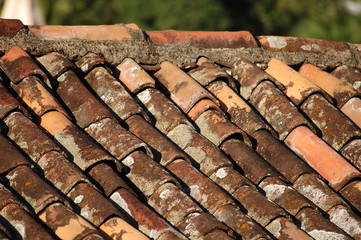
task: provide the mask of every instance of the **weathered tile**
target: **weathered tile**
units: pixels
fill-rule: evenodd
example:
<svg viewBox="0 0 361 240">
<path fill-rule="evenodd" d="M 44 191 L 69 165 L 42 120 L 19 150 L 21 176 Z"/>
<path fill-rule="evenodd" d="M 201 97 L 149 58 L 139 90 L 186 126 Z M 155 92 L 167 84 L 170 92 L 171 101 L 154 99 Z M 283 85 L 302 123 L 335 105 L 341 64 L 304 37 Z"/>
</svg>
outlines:
<svg viewBox="0 0 361 240">
<path fill-rule="evenodd" d="M 361 210 L 361 201 L 360 197 L 361 187 L 361 181 L 357 180 L 348 184 L 340 190 L 340 195 L 344 197 L 350 204 L 360 212 Z"/>
<path fill-rule="evenodd" d="M 0 30 L 2 38 L 3 37 L 7 37 L 11 38 L 15 36 L 19 30 L 20 30 L 25 27 L 21 20 L 17 19 L 1 19 L 0 22 L 0 26 L 1 26 Z"/>
<path fill-rule="evenodd" d="M 360 94 L 352 87 L 344 83 L 339 79 L 315 66 L 311 64 L 304 64 L 299 71 L 302 75 L 306 77 L 311 81 L 319 86 L 331 96 L 336 99 L 338 108 L 340 107 L 351 98 Z"/>
<path fill-rule="evenodd" d="M 157 240 L 182 240 L 189 239 L 187 238 L 183 235 L 177 234 L 172 231 L 167 231 L 162 234 L 162 235 L 157 238 Z"/>
<path fill-rule="evenodd" d="M 57 239 L 48 232 L 48 231 L 31 216 L 18 205 L 16 204 L 9 204 L 1 210 L 0 214 L 12 227 L 8 229 L 13 239 L 36 240 L 48 240 Z"/>
<path fill-rule="evenodd" d="M 177 126 L 181 124 L 186 124 L 193 127 L 193 126 L 182 112 L 164 95 L 158 90 L 153 88 L 149 88 L 137 94 L 137 97 L 140 101 L 146 108 L 147 112 L 150 116 L 153 121 L 155 121 L 154 126 L 158 129 L 164 134 L 166 134 L 172 130 Z"/>
<path fill-rule="evenodd" d="M 20 195 L 24 198 L 27 203 L 31 206 L 33 211 L 37 214 L 43 210 L 46 206 L 54 202 L 64 202 L 64 198 L 54 189 L 48 184 L 38 175 L 31 169 L 26 166 L 20 166 L 10 172 L 6 175 L 11 187 Z"/>
<path fill-rule="evenodd" d="M 293 183 L 303 174 L 308 173 L 314 173 L 315 171 L 311 168 L 303 161 L 293 152 L 288 148 L 280 141 L 275 138 L 269 131 L 265 130 L 261 130 L 252 134 L 251 136 L 256 139 L 257 143 L 256 148 L 257 153 L 261 155 L 263 158 L 265 160 L 281 173 L 286 179 Z"/>
<path fill-rule="evenodd" d="M 354 139 L 346 144 L 340 151 L 341 154 L 346 158 L 355 166 L 360 170 L 361 168 L 361 157 L 360 159 L 361 153 L 361 139 Z"/>
<path fill-rule="evenodd" d="M 30 164 L 26 159 L 16 148 L 13 144 L 2 135 L 0 133 L 0 147 L 1 145 L 0 152 L 0 174 L 4 174 L 17 167 L 22 165 L 26 165 L 29 166 Z"/>
<path fill-rule="evenodd" d="M 271 222 L 270 224 L 266 226 L 266 229 L 275 236 L 278 240 L 285 239 L 312 239 L 310 236 L 300 229 L 294 224 L 292 223 L 287 219 L 283 217 L 280 217 Z"/>
<path fill-rule="evenodd" d="M 98 227 L 107 219 L 111 216 L 123 217 L 123 215 L 104 197 L 94 188 L 90 184 L 86 183 L 78 183 L 67 195 L 79 208 L 81 217 L 82 216 L 93 224 Z"/>
<path fill-rule="evenodd" d="M 105 64 L 105 62 L 103 58 L 102 58 L 98 55 L 91 52 L 88 53 L 75 63 L 77 67 L 81 69 L 81 71 L 85 73 L 86 74 L 90 71 L 97 66 L 101 66 Z"/>
<path fill-rule="evenodd" d="M 50 151 L 55 151 L 62 152 L 59 146 L 56 145 L 54 141 L 41 130 L 36 124 L 19 112 L 14 112 L 7 117 L 4 121 L 8 128 L 7 134 L 9 138 L 21 148 L 34 162 L 38 162 L 42 156 L 46 153 Z"/>
<path fill-rule="evenodd" d="M 176 180 L 160 165 L 154 161 L 143 152 L 137 151 L 132 153 L 122 160 L 122 163 L 130 169 L 129 173 L 125 175 L 142 191 L 142 192 L 146 197 L 150 197 L 154 192 L 167 182 L 171 182 L 175 184 L 178 184 Z"/>
<path fill-rule="evenodd" d="M 206 236 L 205 235 L 203 239 L 206 240 L 213 240 L 222 239 L 226 240 L 235 239 L 233 238 L 232 238 L 223 231 L 221 230 L 215 230 L 210 233 L 209 232 Z"/>
<path fill-rule="evenodd" d="M 18 46 L 14 46 L 9 49 L 7 53 L 1 57 L 0 64 L 3 70 L 9 78 L 12 83 L 17 84 L 23 79 L 30 76 L 35 75 L 39 75 L 44 82 L 47 78 L 46 74 L 39 68 L 39 67 L 34 61 L 23 49 Z"/>
<path fill-rule="evenodd" d="M 361 173 L 344 159 L 338 153 L 319 138 L 310 130 L 304 126 L 300 126 L 293 130 L 286 139 L 285 142 L 296 154 L 304 160 L 322 176 L 328 181 L 329 185 L 336 190 L 339 190 L 352 179 L 361 175 Z"/>
<path fill-rule="evenodd" d="M 7 189 L 4 185 L 0 183 L 0 210 L 3 209 L 6 205 L 11 204 L 16 204 L 20 205 L 21 204 L 19 199 L 18 199 L 11 193 L 9 189 Z"/>
<path fill-rule="evenodd" d="M 254 183 L 257 184 L 265 178 L 271 176 L 276 176 L 281 177 L 281 175 L 270 165 L 265 161 L 255 152 L 240 140 L 230 139 L 223 143 L 220 148 L 241 168 L 245 176 Z"/>
<path fill-rule="evenodd" d="M 361 137 L 361 130 L 351 121 L 335 107 L 319 94 L 314 94 L 308 98 L 304 101 L 300 107 L 303 111 L 313 122 L 322 132 L 322 139 L 330 145 L 337 151 L 341 149 L 350 139 L 354 138 Z"/>
<path fill-rule="evenodd" d="M 306 118 L 299 112 L 295 105 L 290 102 L 286 96 L 271 83 L 269 81 L 261 82 L 253 92 L 250 98 L 250 102 L 260 113 L 267 121 L 279 134 L 280 140 L 283 140 L 292 130 L 298 126 L 303 125 L 309 126 L 312 130 L 313 129 L 312 125 L 308 122 Z"/>
<path fill-rule="evenodd" d="M 225 205 L 217 210 L 214 215 L 219 221 L 223 222 L 230 227 L 242 237 L 246 239 L 270 239 L 269 235 L 255 222 L 248 216 L 240 211 L 239 209 L 232 205 Z"/>
<path fill-rule="evenodd" d="M 87 177 L 83 174 L 79 168 L 78 168 L 72 163 L 62 155 L 56 151 L 51 151 L 43 155 L 39 161 L 38 164 L 44 172 L 44 177 L 49 181 L 59 190 L 63 193 L 66 194 L 77 184 L 80 182 L 90 182 Z"/>
<path fill-rule="evenodd" d="M 346 65 L 342 65 L 333 70 L 331 74 L 333 75 L 345 83 L 349 84 L 350 85 L 360 93 L 361 91 L 361 72 L 358 70 L 354 68 L 350 67 Z"/>
<path fill-rule="evenodd" d="M 208 88 L 209 91 L 214 94 L 219 101 L 222 109 L 230 115 L 230 120 L 236 125 L 244 131 L 249 134 L 261 129 L 267 129 L 273 131 L 254 109 L 244 100 L 225 83 L 220 81 L 216 81 L 209 85 Z"/>
<path fill-rule="evenodd" d="M 138 150 L 142 151 L 146 151 L 151 157 L 152 155 L 146 144 L 130 132 L 125 129 L 114 119 L 106 118 L 92 124 L 86 128 L 85 127 L 85 131 L 115 157 L 119 160 L 123 159 L 125 157 L 130 153 Z"/>
<path fill-rule="evenodd" d="M 356 239 L 361 239 L 361 218 L 351 210 L 341 205 L 340 205 L 333 208 L 328 212 L 330 220 L 333 223 L 352 237 Z"/>
<path fill-rule="evenodd" d="M 170 98 L 186 113 L 188 113 L 194 105 L 195 103 L 204 98 L 208 98 L 212 100 L 216 103 L 216 99 L 205 89 L 198 83 L 188 75 L 170 62 L 161 62 L 161 68 L 155 75 L 158 79 L 170 93 Z"/>
<path fill-rule="evenodd" d="M 181 148 L 199 164 L 199 168 L 205 175 L 209 176 L 215 172 L 219 168 L 228 166 L 232 166 L 231 162 L 220 151 L 220 150 L 194 130 L 187 125 L 181 124 L 166 135 Z"/>
<path fill-rule="evenodd" d="M 11 112 L 18 110 L 23 110 L 19 102 L 10 94 L 1 81 L 0 82 L 0 119 L 2 119 Z"/>
<path fill-rule="evenodd" d="M 127 58 L 126 57 L 121 64 L 117 66 L 117 70 L 119 71 L 119 78 L 124 84 L 133 94 L 137 94 L 139 91 L 143 90 L 148 87 L 155 88 L 155 83 L 154 79 L 151 78 L 148 73 L 143 70 L 133 59 Z"/>
<path fill-rule="evenodd" d="M 248 146 L 252 145 L 246 133 L 244 132 L 229 121 L 226 117 L 215 110 L 211 109 L 206 111 L 199 116 L 195 121 L 200 130 L 200 133 L 204 136 L 215 145 L 218 147 L 227 139 L 239 139 L 245 142 Z"/>
<path fill-rule="evenodd" d="M 325 221 L 321 214 L 317 211 L 310 208 L 305 208 L 300 211 L 296 217 L 301 223 L 301 228 L 306 232 L 312 237 L 316 239 L 353 239 L 341 230 L 335 225 L 328 221 Z"/>
<path fill-rule="evenodd" d="M 77 122 L 78 125 L 82 128 L 88 127 L 91 124 L 97 122 L 102 119 L 107 118 L 113 118 L 112 114 L 97 100 L 83 84 L 74 72 L 70 70 L 64 73 L 58 78 L 58 82 L 59 86 L 56 90 L 56 92 L 68 108 L 69 108 Z"/>
<path fill-rule="evenodd" d="M 144 235 L 136 229 L 120 218 L 118 217 L 113 217 L 107 220 L 99 227 L 101 231 L 105 233 L 112 239 L 120 239 L 129 240 L 136 239 L 143 240 L 150 239 Z"/>
<path fill-rule="evenodd" d="M 64 204 L 58 203 L 53 203 L 44 209 L 39 216 L 39 217 L 59 238 L 64 239 L 82 239 L 88 235 L 93 234 L 98 232 L 92 225 L 80 216 L 76 214 L 68 208 L 63 205 Z"/>
<path fill-rule="evenodd" d="M 101 67 L 96 67 L 83 79 L 89 84 L 92 89 L 103 102 L 118 116 L 123 120 L 125 120 L 129 117 L 136 114 L 146 115 L 142 109 L 135 101 L 122 84 L 115 79 L 105 68 Z"/>
<path fill-rule="evenodd" d="M 176 227 L 189 213 L 202 212 L 202 210 L 184 193 L 172 183 L 166 183 L 158 188 L 154 194 L 149 198 L 148 204 L 155 209 L 155 210 L 172 224 Z"/>
<path fill-rule="evenodd" d="M 349 99 L 341 108 L 340 110 L 350 119 L 360 128 L 361 128 L 361 99 L 356 97 Z"/>
<path fill-rule="evenodd" d="M 188 116 L 191 120 L 196 121 L 202 113 L 206 112 L 205 111 L 213 109 L 214 110 L 219 112 L 220 113 L 224 114 L 222 110 L 212 101 L 209 99 L 202 99 L 193 106 L 191 110 L 187 113 Z"/>
<path fill-rule="evenodd" d="M 60 75 L 69 69 L 74 68 L 74 65 L 64 56 L 57 52 L 52 52 L 50 53 L 42 56 L 37 58 L 37 59 L 40 63 L 54 79 L 58 78 Z"/>
<path fill-rule="evenodd" d="M 154 153 L 154 160 L 158 161 L 162 166 L 166 166 L 176 159 L 183 159 L 188 160 L 188 157 L 174 144 L 168 139 L 158 130 L 148 123 L 145 119 L 138 115 L 134 115 L 126 120 L 126 124 L 127 123 L 131 132 L 144 141 L 157 151 L 157 153 Z M 161 154 L 158 158 L 157 154 Z"/>
</svg>

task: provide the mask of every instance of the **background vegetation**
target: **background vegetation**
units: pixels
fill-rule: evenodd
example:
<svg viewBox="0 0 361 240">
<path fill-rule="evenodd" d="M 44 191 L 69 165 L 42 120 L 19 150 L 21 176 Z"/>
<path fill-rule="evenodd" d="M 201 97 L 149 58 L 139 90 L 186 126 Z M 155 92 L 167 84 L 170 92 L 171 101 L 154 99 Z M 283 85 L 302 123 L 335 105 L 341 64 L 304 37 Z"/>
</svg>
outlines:
<svg viewBox="0 0 361 240">
<path fill-rule="evenodd" d="M 127 23 L 135 23 L 143 30 L 165 30 L 169 29 L 180 30 L 247 30 L 256 35 L 281 35 L 316 38 L 361 43 L 361 0 L 172 0 L 104 0 L 100 1 L 88 0 L 40 0 L 47 24 L 76 25 L 83 25 Z"/>
</svg>

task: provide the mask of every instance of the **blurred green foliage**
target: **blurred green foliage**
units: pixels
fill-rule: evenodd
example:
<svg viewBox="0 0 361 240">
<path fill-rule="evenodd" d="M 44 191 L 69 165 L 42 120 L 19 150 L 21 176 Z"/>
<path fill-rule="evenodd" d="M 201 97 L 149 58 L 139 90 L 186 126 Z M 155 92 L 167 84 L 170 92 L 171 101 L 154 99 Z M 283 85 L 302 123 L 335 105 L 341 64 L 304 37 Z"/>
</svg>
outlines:
<svg viewBox="0 0 361 240">
<path fill-rule="evenodd" d="M 135 23 L 143 30 L 165 30 L 169 29 L 180 30 L 247 30 L 256 35 L 280 35 L 306 37 L 361 43 L 361 11 L 356 11 L 361 5 L 361 0 L 260 0 L 256 1 L 252 0 L 178 0 L 174 1 L 164 0 L 104 0 L 100 1 L 88 0 L 40 0 L 47 24 L 74 25 L 91 25 L 125 23 Z M 352 3 L 357 4 L 347 8 Z"/>
</svg>

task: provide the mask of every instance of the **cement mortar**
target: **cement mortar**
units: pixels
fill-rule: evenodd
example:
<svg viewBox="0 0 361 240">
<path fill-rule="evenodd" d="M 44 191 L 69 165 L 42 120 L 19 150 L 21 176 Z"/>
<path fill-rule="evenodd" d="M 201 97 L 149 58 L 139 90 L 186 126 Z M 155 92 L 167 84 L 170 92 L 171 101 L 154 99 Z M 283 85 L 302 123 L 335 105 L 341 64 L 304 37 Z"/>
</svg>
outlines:
<svg viewBox="0 0 361 240">
<path fill-rule="evenodd" d="M 233 64 L 239 57 L 243 57 L 255 63 L 266 63 L 273 57 L 285 62 L 289 65 L 299 65 L 303 63 L 310 63 L 324 69 L 328 68 L 333 69 L 340 65 L 347 65 L 361 69 L 361 62 L 360 55 L 354 45 L 349 43 L 351 51 L 327 53 L 323 54 L 303 52 L 273 52 L 265 50 L 262 48 L 200 48 L 192 43 L 188 44 L 174 44 L 170 46 L 163 46 L 155 45 L 147 39 L 130 40 L 121 42 L 117 41 L 94 41 L 74 39 L 68 40 L 47 40 L 38 38 L 24 27 L 12 38 L 0 37 L 0 55 L 4 54 L 8 51 L 10 47 L 16 45 L 33 55 L 42 55 L 52 52 L 58 52 L 64 55 L 71 60 L 78 60 L 90 51 L 101 56 L 108 62 L 113 65 L 119 64 L 125 57 L 129 57 L 142 64 L 157 64 L 166 60 L 180 66 L 184 63 L 196 61 L 199 57 L 204 56 L 215 62 L 220 62 L 229 65 Z"/>
</svg>

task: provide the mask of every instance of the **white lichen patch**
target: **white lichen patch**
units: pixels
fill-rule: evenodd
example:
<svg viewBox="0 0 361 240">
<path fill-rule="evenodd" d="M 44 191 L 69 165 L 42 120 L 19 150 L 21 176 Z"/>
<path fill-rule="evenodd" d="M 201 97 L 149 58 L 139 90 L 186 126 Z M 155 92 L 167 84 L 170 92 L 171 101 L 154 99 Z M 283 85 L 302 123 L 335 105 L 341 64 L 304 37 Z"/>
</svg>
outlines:
<svg viewBox="0 0 361 240">
<path fill-rule="evenodd" d="M 110 197 L 111 201 L 112 200 L 117 204 L 126 212 L 131 216 L 132 216 L 132 214 L 128 207 L 127 203 L 125 201 L 118 192 L 113 193 Z"/>
<path fill-rule="evenodd" d="M 333 210 L 333 214 L 330 214 L 330 218 L 331 222 L 338 226 L 341 230 L 342 229 L 352 236 L 361 236 L 361 225 L 359 221 L 352 216 L 351 216 L 347 210 L 343 208 L 338 208 L 340 209 Z"/>
<path fill-rule="evenodd" d="M 272 36 L 267 36 L 269 37 L 266 37 L 267 42 L 268 41 L 270 47 L 273 48 L 281 49 L 287 46 L 287 42 L 283 39 L 278 37 Z"/>
<path fill-rule="evenodd" d="M 227 177 L 228 174 L 226 168 L 221 168 L 216 171 L 216 175 L 217 177 L 222 179 L 226 177 Z"/>
<path fill-rule="evenodd" d="M 170 194 L 170 190 L 168 189 L 163 190 L 160 194 L 159 197 L 164 200 L 168 198 Z"/>
<path fill-rule="evenodd" d="M 127 156 L 122 162 L 123 164 L 129 167 L 131 167 L 134 163 L 134 158 L 130 156 Z"/>
<path fill-rule="evenodd" d="M 349 239 L 346 236 L 338 233 L 333 232 L 329 232 L 322 230 L 316 230 L 316 229 L 309 232 L 308 233 L 309 235 L 315 239 L 320 240 L 338 240 Z"/>
<path fill-rule="evenodd" d="M 74 203 L 78 204 L 81 203 L 84 197 L 83 195 L 81 195 L 77 196 L 74 200 Z"/>
<path fill-rule="evenodd" d="M 288 187 L 283 185 L 273 184 L 269 184 L 262 188 L 266 193 L 266 197 L 271 200 L 274 201 L 280 198 L 281 198 L 285 191 Z"/>
<path fill-rule="evenodd" d="M 12 221 L 12 224 L 17 231 L 22 237 L 24 239 L 26 239 L 26 232 L 25 223 L 21 221 Z"/>
<path fill-rule="evenodd" d="M 141 92 L 137 95 L 138 98 L 144 105 L 148 103 L 151 99 L 151 94 L 149 89 L 147 89 Z"/>
<path fill-rule="evenodd" d="M 309 45 L 302 45 L 301 48 L 306 51 L 311 51 L 312 49 L 313 48 Z"/>
</svg>

